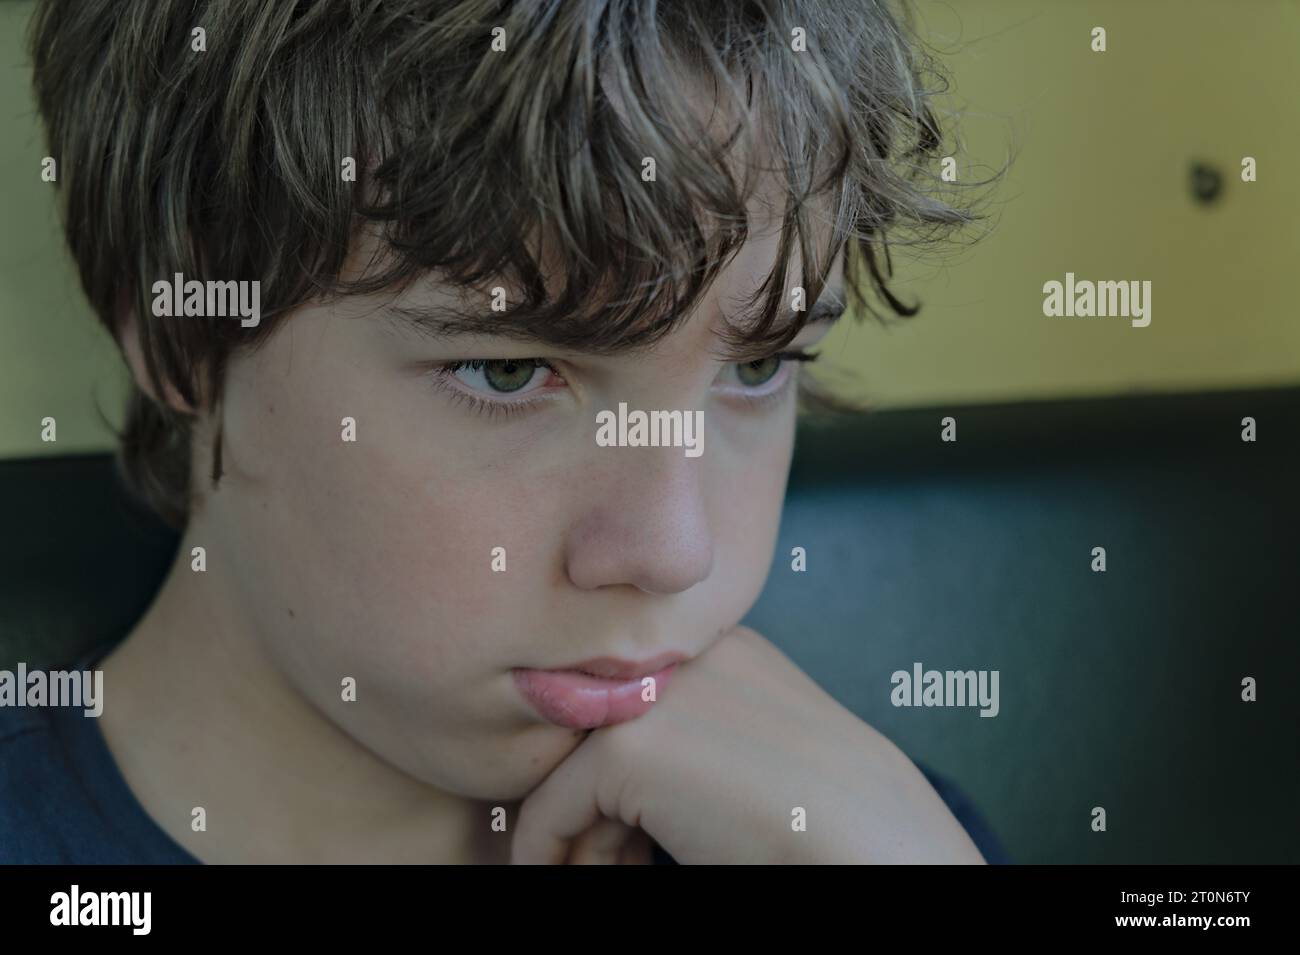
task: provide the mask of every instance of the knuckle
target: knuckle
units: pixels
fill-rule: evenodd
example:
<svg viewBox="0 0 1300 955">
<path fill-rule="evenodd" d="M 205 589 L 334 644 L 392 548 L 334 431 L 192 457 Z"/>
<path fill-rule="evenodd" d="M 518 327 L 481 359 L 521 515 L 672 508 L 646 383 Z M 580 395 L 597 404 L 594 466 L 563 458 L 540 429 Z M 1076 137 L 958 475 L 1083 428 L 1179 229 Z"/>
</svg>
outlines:
<svg viewBox="0 0 1300 955">
<path fill-rule="evenodd" d="M 640 788 L 639 783 L 651 754 L 649 736 L 643 726 L 638 726 L 642 718 L 606 728 L 600 741 L 602 768 L 598 801 L 606 815 L 623 820 L 626 824 L 636 826 L 638 817 L 636 794 Z"/>
</svg>

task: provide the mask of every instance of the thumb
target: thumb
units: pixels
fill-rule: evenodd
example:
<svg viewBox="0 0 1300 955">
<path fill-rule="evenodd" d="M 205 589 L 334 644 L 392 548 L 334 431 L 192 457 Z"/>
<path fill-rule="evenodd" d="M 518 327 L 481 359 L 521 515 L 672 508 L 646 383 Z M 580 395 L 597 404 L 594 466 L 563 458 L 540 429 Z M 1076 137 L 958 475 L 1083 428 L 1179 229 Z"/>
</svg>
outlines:
<svg viewBox="0 0 1300 955">
<path fill-rule="evenodd" d="M 566 865 L 611 865 L 620 864 L 626 855 L 637 847 L 636 836 L 642 831 L 628 826 L 620 821 L 601 817 L 595 824 L 571 842 Z"/>
<path fill-rule="evenodd" d="M 614 820 L 620 819 L 619 795 L 622 788 L 618 773 L 612 772 L 598 733 L 594 733 L 575 749 L 521 804 L 511 847 L 511 864 L 564 864 L 572 840 L 589 829 L 603 817 Z M 637 820 L 622 819 L 628 825 L 636 827 Z"/>
</svg>

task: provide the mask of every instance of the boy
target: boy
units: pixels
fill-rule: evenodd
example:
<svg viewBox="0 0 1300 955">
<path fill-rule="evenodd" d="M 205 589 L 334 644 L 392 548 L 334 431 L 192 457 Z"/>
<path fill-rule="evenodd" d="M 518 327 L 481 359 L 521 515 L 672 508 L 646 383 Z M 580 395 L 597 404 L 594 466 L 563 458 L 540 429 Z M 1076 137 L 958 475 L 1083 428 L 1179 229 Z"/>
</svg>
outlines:
<svg viewBox="0 0 1300 955">
<path fill-rule="evenodd" d="M 869 284 L 900 314 L 881 269 L 886 226 L 953 226 L 964 213 L 919 190 L 901 170 L 933 155 L 939 136 L 916 77 L 921 67 L 895 19 L 878 2 L 564 2 L 45 0 L 31 25 L 37 99 L 57 160 L 68 240 L 92 304 L 121 347 L 135 385 L 121 451 L 127 478 L 183 536 L 176 562 L 146 615 L 120 643 L 79 663 L 104 669 L 104 709 L 98 721 L 61 711 L 5 711 L 6 767 L 51 766 L 38 783 L 15 768 L 0 773 L 8 861 L 395 862 L 982 862 L 997 846 L 950 793 L 950 805 L 895 746 L 828 696 L 760 634 L 740 626 L 770 568 L 793 444 L 799 368 L 850 299 Z M 611 443 L 596 434 L 613 412 L 623 419 Z"/>
</svg>

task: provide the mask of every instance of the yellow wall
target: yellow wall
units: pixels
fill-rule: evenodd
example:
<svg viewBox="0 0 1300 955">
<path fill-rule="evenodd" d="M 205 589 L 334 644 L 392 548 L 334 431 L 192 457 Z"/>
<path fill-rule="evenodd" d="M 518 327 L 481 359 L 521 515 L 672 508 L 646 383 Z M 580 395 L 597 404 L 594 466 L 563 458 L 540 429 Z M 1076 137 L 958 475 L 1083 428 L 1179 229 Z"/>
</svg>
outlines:
<svg viewBox="0 0 1300 955">
<path fill-rule="evenodd" d="M 1013 144 L 1020 150 L 991 211 L 997 218 L 993 234 L 948 263 L 921 260 L 902 270 L 910 295 L 924 302 L 923 314 L 891 328 L 844 324 L 827 338 L 827 357 L 859 369 L 853 392 L 893 405 L 1300 383 L 1300 325 L 1288 284 L 1300 268 L 1300 6 L 1290 0 L 1117 0 L 1110 2 L 979 0 L 957 4 L 923 3 L 921 22 L 935 47 L 961 50 L 949 59 L 954 89 L 969 110 L 962 123 L 972 161 L 998 167 Z M 1043 284 L 1068 272 L 1080 279 L 1146 279 L 1152 282 L 1152 324 L 1137 329 L 1121 318 L 1050 318 L 1043 315 Z M 1225 172 L 1225 188 L 1215 206 L 1197 205 L 1190 196 L 1188 166 L 1196 158 Z M 1247 154 L 1258 161 L 1258 182 L 1242 183 L 1240 161 Z M 1090 47 L 1093 26 L 1107 28 L 1107 52 L 1094 54 Z"/>
<path fill-rule="evenodd" d="M 112 446 L 112 438 L 99 417 L 97 406 L 117 421 L 125 377 L 108 336 L 99 330 L 64 247 L 51 186 L 40 180 L 40 164 L 45 152 L 30 89 L 30 70 L 24 48 L 26 24 L 33 5 L 28 2 L 0 2 L 0 307 L 0 457 L 73 452 Z M 58 421 L 57 444 L 40 441 L 40 420 L 49 415 Z"/>
<path fill-rule="evenodd" d="M 1300 325 L 1284 285 L 1300 268 L 1300 7 L 1292 0 L 1088 0 L 972 0 L 958 4 L 922 0 L 919 27 L 948 62 L 956 96 L 943 104 L 965 110 L 959 172 L 970 177 L 1002 164 L 1013 145 L 1019 150 L 991 209 L 996 225 L 989 237 L 956 256 L 900 262 L 903 292 L 926 303 L 922 315 L 892 329 L 846 323 L 827 339 L 827 359 L 855 376 L 849 390 L 887 406 L 1057 396 L 1300 383 Z M 0 209 L 0 456 L 70 452 L 111 446 L 99 409 L 116 421 L 124 377 L 110 343 L 93 321 L 60 241 L 50 186 L 40 182 L 41 141 L 31 101 L 23 40 L 30 2 L 0 3 Z M 1081 279 L 1143 279 L 1152 281 L 1152 325 L 1133 329 L 1125 318 L 1052 319 L 1042 315 L 1043 284 L 1070 271 Z M 1224 196 L 1211 208 L 1190 199 L 1187 168 L 1193 158 L 1212 163 L 1226 174 Z M 59 420 L 57 446 L 39 441 L 39 421 L 48 414 Z M 1240 159 L 1257 158 L 1259 181 L 1240 182 Z M 1090 51 L 1092 27 L 1106 27 L 1108 52 Z"/>
</svg>

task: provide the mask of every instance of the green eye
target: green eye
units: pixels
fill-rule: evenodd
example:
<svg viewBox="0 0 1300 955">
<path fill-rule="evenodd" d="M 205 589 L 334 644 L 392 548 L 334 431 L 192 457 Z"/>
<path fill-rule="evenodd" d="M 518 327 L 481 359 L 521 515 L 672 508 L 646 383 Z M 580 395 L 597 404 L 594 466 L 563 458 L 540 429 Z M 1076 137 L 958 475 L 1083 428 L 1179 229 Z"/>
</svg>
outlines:
<svg viewBox="0 0 1300 955">
<path fill-rule="evenodd" d="M 749 387 L 755 387 L 763 384 L 772 379 L 780 369 L 782 362 L 781 356 L 774 355 L 757 361 L 737 363 L 737 374 L 741 383 Z"/>
<path fill-rule="evenodd" d="M 505 393 L 517 391 L 531 381 L 538 366 L 538 361 L 531 359 L 486 360 L 482 366 L 483 378 L 487 385 L 494 390 Z"/>
</svg>

